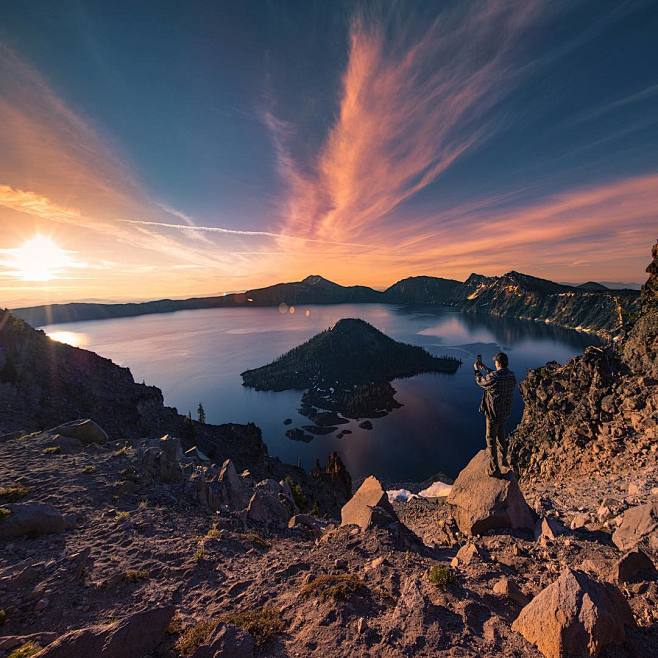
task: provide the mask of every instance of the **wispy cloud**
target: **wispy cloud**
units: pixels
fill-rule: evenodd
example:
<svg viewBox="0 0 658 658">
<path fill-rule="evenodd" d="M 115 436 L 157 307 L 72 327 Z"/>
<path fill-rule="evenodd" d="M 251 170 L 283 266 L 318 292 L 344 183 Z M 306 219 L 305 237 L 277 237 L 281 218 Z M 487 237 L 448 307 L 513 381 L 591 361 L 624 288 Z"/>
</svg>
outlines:
<svg viewBox="0 0 658 658">
<path fill-rule="evenodd" d="M 284 211 L 286 231 L 335 240 L 348 240 L 373 227 L 397 206 L 436 180 L 463 154 L 490 137 L 497 127 L 489 111 L 505 96 L 520 68 L 513 59 L 524 30 L 537 18 L 542 2 L 530 0 L 522 3 L 494 2 L 463 4 L 445 12 L 420 32 L 411 21 L 392 26 L 373 14 L 360 14 L 352 21 L 348 64 L 344 75 L 339 113 L 310 172 L 303 172 L 285 145 L 292 127 L 268 114 L 265 118 L 273 136 L 279 168 L 290 188 Z"/>
</svg>

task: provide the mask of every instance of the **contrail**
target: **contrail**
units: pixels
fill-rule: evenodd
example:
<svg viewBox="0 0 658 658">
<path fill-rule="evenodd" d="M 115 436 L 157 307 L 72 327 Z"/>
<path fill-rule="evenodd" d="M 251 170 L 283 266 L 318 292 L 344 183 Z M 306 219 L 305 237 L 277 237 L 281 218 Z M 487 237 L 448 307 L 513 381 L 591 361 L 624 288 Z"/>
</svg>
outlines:
<svg viewBox="0 0 658 658">
<path fill-rule="evenodd" d="M 319 243 L 346 246 L 369 247 L 370 245 L 359 243 L 346 242 L 323 240 L 266 231 L 241 230 L 237 229 L 229 229 L 222 227 L 213 227 L 194 225 L 181 224 L 157 222 L 141 220 L 135 220 L 121 219 L 120 222 L 138 225 L 177 229 L 185 231 L 192 231 L 207 232 L 246 236 L 254 236 L 291 239 Z"/>
</svg>

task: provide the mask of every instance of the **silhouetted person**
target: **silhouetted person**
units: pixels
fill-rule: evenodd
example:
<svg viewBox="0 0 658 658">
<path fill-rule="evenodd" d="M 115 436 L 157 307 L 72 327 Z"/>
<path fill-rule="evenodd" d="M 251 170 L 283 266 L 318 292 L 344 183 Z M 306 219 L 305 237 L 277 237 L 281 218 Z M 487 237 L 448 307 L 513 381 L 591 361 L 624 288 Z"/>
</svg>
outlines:
<svg viewBox="0 0 658 658">
<path fill-rule="evenodd" d="M 484 391 L 479 411 L 485 415 L 486 421 L 486 441 L 490 456 L 489 475 L 496 477 L 501 477 L 501 473 L 497 453 L 500 448 L 502 466 L 507 468 L 507 438 L 505 432 L 505 424 L 511 413 L 512 398 L 516 383 L 515 375 L 508 367 L 508 356 L 500 351 L 494 358 L 495 371 L 483 364 L 479 355 L 474 365 L 475 381 Z"/>
</svg>

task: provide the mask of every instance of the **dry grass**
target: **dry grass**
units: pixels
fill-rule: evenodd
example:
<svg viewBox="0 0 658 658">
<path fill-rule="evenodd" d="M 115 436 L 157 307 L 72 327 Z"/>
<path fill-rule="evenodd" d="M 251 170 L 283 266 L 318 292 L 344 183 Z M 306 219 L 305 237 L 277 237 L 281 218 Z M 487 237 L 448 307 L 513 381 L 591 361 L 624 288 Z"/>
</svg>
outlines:
<svg viewBox="0 0 658 658">
<path fill-rule="evenodd" d="M 149 572 L 146 570 L 126 570 L 123 574 L 123 580 L 130 583 L 135 583 L 143 581 L 148 580 L 150 576 Z"/>
<path fill-rule="evenodd" d="M 450 566 L 443 564 L 433 565 L 428 571 L 427 576 L 429 581 L 434 585 L 441 589 L 445 589 L 455 582 L 457 578 L 454 570 Z"/>
<path fill-rule="evenodd" d="M 5 622 L 7 618 L 7 615 L 5 610 L 4 609 L 0 609 L 0 626 L 2 626 Z"/>
<path fill-rule="evenodd" d="M 42 452 L 44 454 L 57 454 L 61 452 L 61 446 L 51 446 L 43 449 Z"/>
<path fill-rule="evenodd" d="M 0 520 L 6 518 L 11 515 L 11 511 L 8 508 L 4 507 L 0 507 Z"/>
<path fill-rule="evenodd" d="M 190 627 L 181 634 L 173 647 L 180 653 L 185 656 L 191 655 L 198 647 L 205 643 L 217 625 L 218 621 L 202 621 Z"/>
<path fill-rule="evenodd" d="M 42 650 L 41 646 L 33 642 L 28 642 L 15 649 L 11 652 L 7 658 L 28 658 L 31 656 L 33 656 Z"/>
<path fill-rule="evenodd" d="M 266 606 L 261 608 L 230 613 L 225 614 L 220 617 L 219 621 L 237 626 L 251 634 L 257 647 L 261 647 L 267 643 L 271 638 L 283 632 L 285 625 L 278 610 L 270 606 Z"/>
<path fill-rule="evenodd" d="M 366 583 L 357 576 L 352 574 L 326 574 L 318 577 L 312 580 L 301 588 L 300 593 L 303 597 L 314 597 L 323 600 L 344 600 L 360 590 L 368 590 Z"/>
<path fill-rule="evenodd" d="M 87 465 L 82 469 L 82 473 L 88 474 L 95 473 L 97 468 L 93 465 Z"/>
<path fill-rule="evenodd" d="M 257 533 L 253 532 L 247 532 L 243 533 L 239 533 L 238 536 L 241 540 L 249 542 L 257 546 L 266 550 L 271 548 L 271 544 L 267 540 Z"/>
<path fill-rule="evenodd" d="M 30 493 L 30 488 L 23 486 L 16 485 L 14 486 L 0 487 L 0 502 L 7 503 L 17 502 L 19 500 L 25 497 Z"/>
<path fill-rule="evenodd" d="M 127 511 L 116 511 L 115 514 L 115 518 L 119 521 L 123 521 L 128 519 L 129 517 L 129 512 Z"/>
</svg>

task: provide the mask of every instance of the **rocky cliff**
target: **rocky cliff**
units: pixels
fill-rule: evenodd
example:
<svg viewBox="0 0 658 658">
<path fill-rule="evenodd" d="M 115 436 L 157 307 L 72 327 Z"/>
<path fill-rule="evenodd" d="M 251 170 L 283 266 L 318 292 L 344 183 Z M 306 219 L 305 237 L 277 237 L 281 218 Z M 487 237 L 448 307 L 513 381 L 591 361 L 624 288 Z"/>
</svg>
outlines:
<svg viewBox="0 0 658 658">
<path fill-rule="evenodd" d="M 638 312 L 629 322 L 620 338 L 610 346 L 589 348 L 566 364 L 550 363 L 544 367 L 530 371 L 520 388 L 525 405 L 521 422 L 512 435 L 510 448 L 515 462 L 527 477 L 551 477 L 558 473 L 595 471 L 602 468 L 613 469 L 620 463 L 626 468 L 646 463 L 649 452 L 655 452 L 658 446 L 658 363 L 656 358 L 658 346 L 658 255 L 656 244 L 652 252 L 653 259 L 647 269 L 649 279 L 642 289 Z"/>
</svg>

